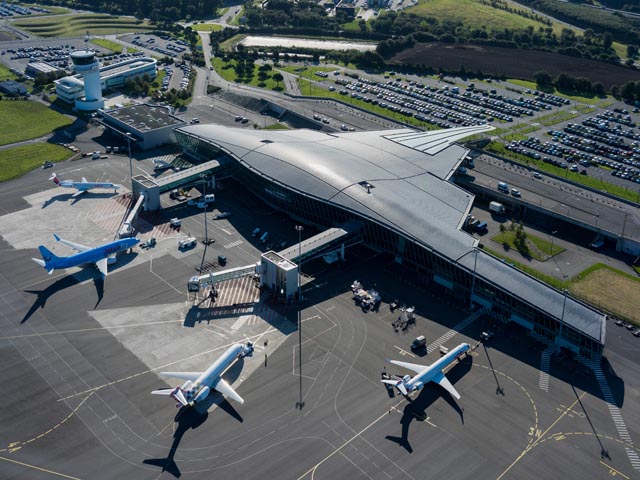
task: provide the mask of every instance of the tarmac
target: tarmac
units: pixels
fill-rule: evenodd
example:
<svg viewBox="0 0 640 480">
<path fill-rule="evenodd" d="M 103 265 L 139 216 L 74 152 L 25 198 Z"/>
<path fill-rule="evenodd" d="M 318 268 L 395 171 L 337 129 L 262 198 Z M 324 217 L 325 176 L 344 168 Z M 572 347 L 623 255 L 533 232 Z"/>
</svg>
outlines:
<svg viewBox="0 0 640 480">
<path fill-rule="evenodd" d="M 501 326 L 484 317 L 469 321 L 467 312 L 388 257 L 360 246 L 348 250 L 346 262 L 327 266 L 320 260 L 304 263 L 303 305 L 277 305 L 248 278 L 221 284 L 219 297 L 213 304 L 205 291 L 196 298 L 186 293 L 186 281 L 202 263 L 212 263 L 221 251 L 227 254 L 230 267 L 256 262 L 263 247 L 250 233 L 257 225 L 269 230 L 279 240 L 296 242 L 295 222 L 262 206 L 236 183 L 228 182 L 216 194 L 216 209 L 232 212 L 228 219 L 208 222 L 209 233 L 217 241 L 205 251 L 203 244 L 188 252 L 177 251 L 178 235 L 203 236 L 202 211 L 162 199 L 169 211 L 142 219 L 143 237 L 158 236 L 157 247 L 147 250 L 138 249 L 120 259 L 103 281 L 92 267 L 55 272 L 50 276 L 31 260 L 39 244 L 55 247 L 53 231 L 75 242 L 94 244 L 112 238 L 125 208 L 126 194 L 88 193 L 75 200 L 46 182 L 49 171 L 36 171 L 3 186 L 0 196 L 0 381 L 5 387 L 4 407 L 0 412 L 0 470 L 6 479 L 197 478 L 272 478 L 293 479 L 362 478 L 487 478 L 506 479 L 635 477 L 640 470 L 635 442 L 640 431 L 638 361 L 631 352 L 633 338 L 613 342 L 602 371 L 612 397 L 602 392 L 600 380 L 588 368 L 532 339 L 516 326 Z M 176 385 L 157 373 L 164 371 L 203 371 L 231 344 L 249 340 L 256 344 L 255 354 L 235 364 L 225 376 L 246 402 L 241 405 L 212 396 L 203 408 L 178 410 L 166 397 L 149 395 L 152 389 Z M 452 348 L 463 341 L 473 345 L 473 353 L 450 367 L 446 374 L 463 398 L 457 402 L 437 385 L 428 385 L 409 400 L 388 391 L 380 381 L 381 373 L 406 374 L 385 358 L 427 364 L 439 358 L 437 344 Z M 115 156 L 112 160 L 67 162 L 56 167 L 59 177 L 81 177 L 120 182 L 128 174 L 128 162 Z M 377 310 L 364 312 L 354 304 L 349 286 L 356 279 L 382 293 L 383 302 Z M 398 314 L 387 307 L 392 298 L 416 309 L 417 321 L 397 333 L 391 326 Z M 408 346 L 417 335 L 426 335 L 430 349 L 413 353 Z M 183 221 L 182 232 L 167 229 L 168 220 L 179 212 Z M 494 330 L 493 339 L 481 344 L 481 331 Z M 148 159 L 135 167 L 150 168 Z"/>
</svg>

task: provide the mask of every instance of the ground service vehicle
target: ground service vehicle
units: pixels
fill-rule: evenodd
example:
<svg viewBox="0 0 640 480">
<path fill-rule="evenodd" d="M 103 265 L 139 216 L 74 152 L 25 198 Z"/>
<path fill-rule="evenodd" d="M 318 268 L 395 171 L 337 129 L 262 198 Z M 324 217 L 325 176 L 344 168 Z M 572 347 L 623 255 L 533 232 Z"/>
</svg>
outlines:
<svg viewBox="0 0 640 480">
<path fill-rule="evenodd" d="M 493 213 L 497 213 L 495 214 L 501 215 L 505 213 L 505 209 L 503 205 L 500 203 L 495 201 L 491 201 L 489 205 L 489 210 Z"/>
<path fill-rule="evenodd" d="M 426 337 L 423 335 L 417 337 L 412 341 L 411 345 L 411 349 L 414 350 L 418 350 L 426 347 Z"/>
<path fill-rule="evenodd" d="M 497 189 L 502 192 L 508 194 L 510 190 L 508 184 L 504 182 L 499 182 L 497 186 Z"/>
</svg>

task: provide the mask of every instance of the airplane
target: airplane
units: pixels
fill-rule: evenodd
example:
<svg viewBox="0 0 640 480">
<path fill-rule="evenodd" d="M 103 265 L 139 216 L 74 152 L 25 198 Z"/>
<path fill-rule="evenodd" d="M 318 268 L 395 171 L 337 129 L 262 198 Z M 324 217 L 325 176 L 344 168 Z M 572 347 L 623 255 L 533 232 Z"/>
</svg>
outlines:
<svg viewBox="0 0 640 480">
<path fill-rule="evenodd" d="M 406 375 L 402 377 L 388 378 L 383 378 L 381 381 L 386 384 L 396 387 L 401 394 L 405 396 L 414 391 L 420 390 L 427 382 L 434 382 L 439 384 L 449 392 L 455 399 L 460 399 L 460 395 L 442 372 L 447 366 L 470 350 L 470 345 L 466 343 L 462 343 L 449 352 L 440 359 L 432 364 L 427 366 L 392 360 L 387 360 L 392 364 L 400 366 L 418 373 L 413 377 Z"/>
<path fill-rule="evenodd" d="M 160 372 L 161 375 L 187 380 L 181 387 L 167 388 L 152 391 L 151 394 L 169 396 L 178 402 L 175 407 L 191 406 L 206 399 L 212 390 L 216 390 L 225 396 L 230 398 L 243 405 L 243 400 L 221 376 L 237 359 L 252 355 L 254 348 L 250 341 L 245 344 L 234 344 L 204 372 Z"/>
<path fill-rule="evenodd" d="M 96 247 L 89 247 L 59 238 L 55 233 L 54 236 L 55 240 L 63 243 L 80 252 L 80 253 L 65 257 L 59 257 L 42 245 L 38 247 L 43 259 L 32 258 L 33 261 L 42 266 L 50 274 L 56 269 L 64 269 L 91 263 L 95 263 L 103 277 L 107 275 L 107 264 L 112 263 L 109 258 L 114 258 L 117 253 L 124 251 L 136 245 L 140 240 L 136 238 L 128 238 L 116 240 Z"/>
<path fill-rule="evenodd" d="M 107 182 L 88 182 L 84 176 L 81 182 L 70 180 L 59 180 L 55 172 L 48 180 L 52 180 L 57 186 L 67 188 L 74 188 L 78 190 L 71 196 L 74 198 L 91 189 L 98 188 L 109 189 L 113 188 L 115 192 L 121 187 L 119 185 Z"/>
</svg>

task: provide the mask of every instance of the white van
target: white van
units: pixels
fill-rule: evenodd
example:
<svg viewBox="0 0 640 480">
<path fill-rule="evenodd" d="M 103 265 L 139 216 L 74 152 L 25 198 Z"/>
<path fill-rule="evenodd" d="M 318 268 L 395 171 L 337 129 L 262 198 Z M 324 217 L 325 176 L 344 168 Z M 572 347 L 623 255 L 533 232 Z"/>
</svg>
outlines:
<svg viewBox="0 0 640 480">
<path fill-rule="evenodd" d="M 497 186 L 497 189 L 502 192 L 508 194 L 509 192 L 509 185 L 504 182 L 499 182 Z"/>
<path fill-rule="evenodd" d="M 204 196 L 204 201 L 207 203 L 211 203 L 215 202 L 215 194 L 208 194 Z"/>
<path fill-rule="evenodd" d="M 269 237 L 269 232 L 264 232 L 262 236 L 260 238 L 260 242 L 262 243 L 266 243 Z"/>
</svg>

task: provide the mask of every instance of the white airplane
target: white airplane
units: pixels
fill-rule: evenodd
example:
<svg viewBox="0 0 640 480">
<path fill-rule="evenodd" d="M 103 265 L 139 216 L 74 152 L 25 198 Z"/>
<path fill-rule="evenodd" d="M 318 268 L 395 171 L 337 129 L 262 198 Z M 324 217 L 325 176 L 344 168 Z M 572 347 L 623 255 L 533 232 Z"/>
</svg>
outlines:
<svg viewBox="0 0 640 480">
<path fill-rule="evenodd" d="M 109 189 L 113 188 L 115 192 L 121 187 L 119 185 L 108 182 L 88 182 L 84 176 L 81 182 L 70 180 L 59 180 L 56 174 L 54 172 L 48 180 L 52 180 L 57 186 L 65 188 L 74 188 L 78 190 L 71 196 L 74 198 L 91 189 L 98 188 Z"/>
<path fill-rule="evenodd" d="M 216 390 L 225 396 L 231 398 L 243 405 L 243 400 L 221 376 L 238 358 L 252 355 L 254 348 L 250 341 L 245 344 L 234 344 L 204 372 L 160 372 L 161 375 L 187 380 L 181 387 L 160 389 L 151 392 L 152 394 L 169 396 L 178 402 L 176 407 L 191 406 L 206 399 L 212 390 Z"/>
<path fill-rule="evenodd" d="M 440 359 L 432 364 L 427 366 L 392 360 L 389 360 L 390 363 L 400 366 L 418 373 L 414 376 L 406 375 L 402 377 L 398 377 L 381 380 L 382 382 L 396 387 L 401 394 L 405 396 L 414 391 L 420 390 L 427 382 L 434 382 L 439 384 L 449 392 L 455 399 L 460 399 L 460 395 L 442 372 L 447 366 L 470 350 L 470 345 L 466 343 L 462 343 L 449 352 Z"/>
</svg>

